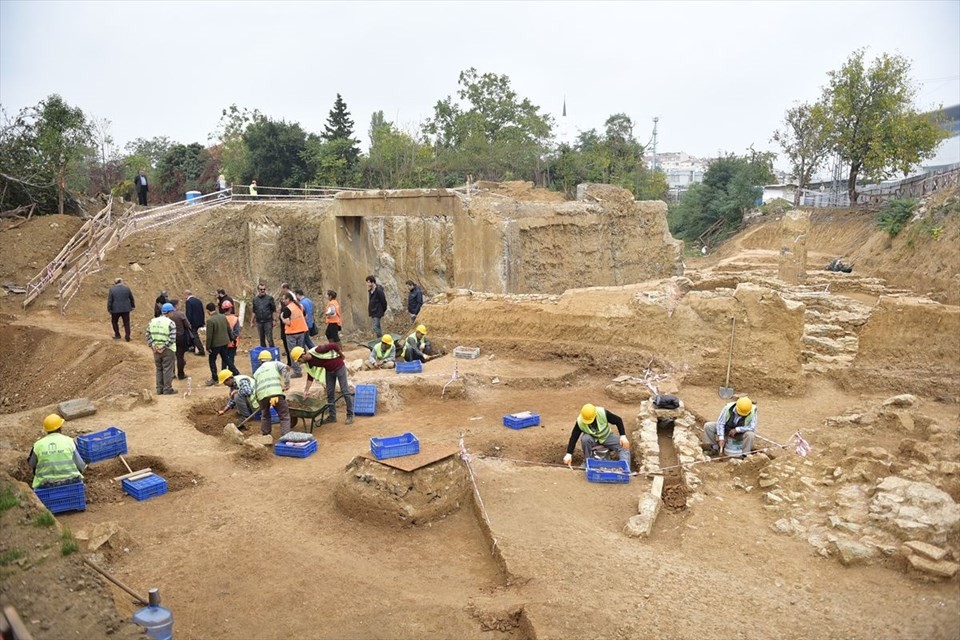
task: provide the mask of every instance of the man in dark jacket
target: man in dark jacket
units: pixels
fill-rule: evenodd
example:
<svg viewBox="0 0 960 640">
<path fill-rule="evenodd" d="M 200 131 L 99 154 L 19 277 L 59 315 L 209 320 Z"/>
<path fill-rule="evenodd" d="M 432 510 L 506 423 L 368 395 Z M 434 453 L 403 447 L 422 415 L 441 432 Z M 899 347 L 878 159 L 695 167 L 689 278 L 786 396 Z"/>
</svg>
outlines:
<svg viewBox="0 0 960 640">
<path fill-rule="evenodd" d="M 190 323 L 184 313 L 180 308 L 179 299 L 174 298 L 169 301 L 174 307 L 175 310 L 166 316 L 174 322 L 176 329 L 176 359 L 177 377 L 180 381 L 186 379 L 185 368 L 185 354 L 189 349 L 192 341 L 193 331 Z"/>
<path fill-rule="evenodd" d="M 140 169 L 137 176 L 134 179 L 134 184 L 137 194 L 138 200 L 138 204 L 145 207 L 147 204 L 148 181 L 143 169 Z"/>
<path fill-rule="evenodd" d="M 259 283 L 257 290 L 257 294 L 253 299 L 252 303 L 255 320 L 258 328 L 260 347 L 274 347 L 273 328 L 275 314 L 277 310 L 275 301 L 272 295 L 267 293 L 265 284 Z"/>
<path fill-rule="evenodd" d="M 114 333 L 114 339 L 120 340 L 120 337 L 118 321 L 122 319 L 124 328 L 124 338 L 128 343 L 130 340 L 130 314 L 135 308 L 135 301 L 131 290 L 123 282 L 122 278 L 115 278 L 115 284 L 109 289 L 107 306 L 108 311 L 111 315 L 111 320 Z"/>
<path fill-rule="evenodd" d="M 384 290 L 382 285 L 377 284 L 375 276 L 369 275 L 366 280 L 369 295 L 368 308 L 368 314 L 373 320 L 373 330 L 378 340 L 383 334 L 381 326 L 381 321 L 387 310 L 387 303 Z"/>
<path fill-rule="evenodd" d="M 411 280 L 406 280 L 406 286 L 408 291 L 407 304 L 407 310 L 410 316 L 411 322 L 415 322 L 423 303 L 423 299 L 422 292 L 419 286 Z"/>
<path fill-rule="evenodd" d="M 205 355 L 204 343 L 200 340 L 198 330 L 205 326 L 204 306 L 201 300 L 194 295 L 191 290 L 184 290 L 185 302 L 185 316 L 191 327 L 191 340 L 189 344 L 196 355 L 201 356 Z"/>
<path fill-rule="evenodd" d="M 219 384 L 218 377 L 219 370 L 228 369 L 232 371 L 235 376 L 240 372 L 230 363 L 227 351 L 231 336 L 231 331 L 226 316 L 219 312 L 216 304 L 212 302 L 205 305 L 209 316 L 206 322 L 206 341 L 211 377 L 206 384 L 210 386 Z M 221 361 L 221 367 L 217 369 L 216 362 L 218 354 Z"/>
<path fill-rule="evenodd" d="M 232 298 L 227 294 L 223 288 L 217 289 L 217 298 L 218 310 L 220 313 L 224 313 L 224 309 L 223 302 L 229 301 L 234 309 L 236 308 L 236 304 Z"/>
<path fill-rule="evenodd" d="M 168 290 L 163 290 L 157 297 L 155 302 L 154 317 L 160 317 L 162 314 L 161 309 L 162 305 L 168 302 Z"/>
</svg>

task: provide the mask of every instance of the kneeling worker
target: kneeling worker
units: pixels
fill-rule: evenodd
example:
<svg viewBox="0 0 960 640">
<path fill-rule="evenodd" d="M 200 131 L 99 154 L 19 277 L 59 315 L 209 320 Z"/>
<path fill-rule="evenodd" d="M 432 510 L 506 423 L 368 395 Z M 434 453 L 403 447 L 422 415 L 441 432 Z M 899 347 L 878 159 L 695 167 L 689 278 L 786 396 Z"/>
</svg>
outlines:
<svg viewBox="0 0 960 640">
<path fill-rule="evenodd" d="M 401 356 L 404 361 L 409 362 L 416 360 L 426 362 L 439 356 L 436 355 L 429 355 L 430 347 L 425 338 L 427 331 L 425 325 L 421 324 L 416 327 L 415 331 L 408 336 L 404 341 Z"/>
<path fill-rule="evenodd" d="M 592 404 L 584 404 L 572 430 L 563 463 L 572 466 L 572 455 L 579 437 L 585 461 L 592 456 L 594 448 L 603 447 L 615 451 L 620 461 L 626 461 L 629 468 L 630 462 L 629 442 L 625 432 L 625 428 L 622 418 L 613 413 Z M 619 437 L 611 431 L 610 424 L 615 425 L 619 433 Z"/>
<path fill-rule="evenodd" d="M 218 415 L 222 415 L 230 409 L 235 408 L 240 419 L 244 420 L 260 409 L 255 393 L 255 382 L 253 378 L 241 374 L 235 375 L 228 369 L 219 371 L 218 378 L 219 382 L 230 388 L 230 397 L 224 409 L 218 411 Z M 244 429 L 245 425 L 237 428 Z"/>
<path fill-rule="evenodd" d="M 362 366 L 363 370 L 382 369 L 391 369 L 395 367 L 396 349 L 393 338 L 390 334 L 383 334 L 380 341 L 372 348 L 369 356 Z"/>
<path fill-rule="evenodd" d="M 291 429 L 289 408 L 285 395 L 290 386 L 291 370 L 285 363 L 273 360 L 270 351 L 262 351 L 258 357 L 260 364 L 253 376 L 255 385 L 254 396 L 258 404 L 262 407 L 261 416 L 261 435 L 270 435 L 272 422 L 269 406 L 275 407 L 280 423 L 280 436 L 286 435 Z"/>
<path fill-rule="evenodd" d="M 36 488 L 70 484 L 83 481 L 82 473 L 86 465 L 78 452 L 73 439 L 61 433 L 61 429 L 65 421 L 59 414 L 50 414 L 44 419 L 43 424 L 46 435 L 35 443 L 28 457 L 28 462 L 34 473 L 32 487 Z"/>
<path fill-rule="evenodd" d="M 756 431 L 757 411 L 756 407 L 748 397 L 744 396 L 724 406 L 716 422 L 707 422 L 704 427 L 704 445 L 712 455 L 720 455 L 745 456 L 752 451 Z"/>
</svg>

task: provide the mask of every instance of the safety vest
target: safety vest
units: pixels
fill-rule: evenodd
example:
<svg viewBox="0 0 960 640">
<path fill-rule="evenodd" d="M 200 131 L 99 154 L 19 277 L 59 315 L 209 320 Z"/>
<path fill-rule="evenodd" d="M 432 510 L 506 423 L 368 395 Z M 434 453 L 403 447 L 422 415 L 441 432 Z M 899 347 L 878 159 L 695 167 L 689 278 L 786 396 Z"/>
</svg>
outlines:
<svg viewBox="0 0 960 640">
<path fill-rule="evenodd" d="M 175 341 L 171 340 L 171 330 L 174 336 L 176 330 L 174 322 L 165 316 L 158 316 L 149 321 L 148 327 L 151 343 L 153 345 L 163 344 L 169 342 L 168 348 L 176 352 L 176 346 Z"/>
<path fill-rule="evenodd" d="M 50 433 L 36 442 L 33 447 L 33 451 L 37 459 L 37 464 L 32 485 L 34 489 L 48 482 L 60 482 L 74 478 L 83 478 L 73 459 L 75 445 L 74 441 L 61 433 Z"/>
<path fill-rule="evenodd" d="M 596 407 L 596 416 L 594 422 L 588 424 L 584 422 L 582 418 L 578 416 L 577 420 L 577 424 L 582 432 L 594 438 L 599 444 L 603 444 L 606 440 L 610 433 L 610 429 L 605 409 L 601 407 Z"/>
<path fill-rule="evenodd" d="M 411 337 L 418 348 L 422 353 L 425 348 L 425 340 L 423 339 L 417 340 L 416 332 L 412 332 L 404 341 L 403 352 L 401 353 L 401 357 L 406 358 L 407 352 L 408 346 L 409 348 Z"/>
<path fill-rule="evenodd" d="M 736 402 L 728 404 L 724 409 L 726 417 L 723 423 L 718 430 L 718 434 L 722 433 L 724 434 L 731 428 L 744 426 L 753 420 L 755 416 L 757 408 L 756 403 L 753 406 L 749 415 L 743 416 L 736 412 Z M 738 440 L 742 438 L 744 433 L 738 433 L 733 438 Z"/>
<path fill-rule="evenodd" d="M 250 185 L 249 186 L 249 194 L 252 196 L 257 196 L 258 194 L 256 185 L 252 184 Z"/>
<path fill-rule="evenodd" d="M 249 398 L 250 403 L 255 412 L 259 407 L 259 403 L 256 394 L 257 385 L 254 378 L 240 374 L 233 377 L 239 387 L 240 381 L 248 381 L 253 390 L 253 394 Z"/>
<path fill-rule="evenodd" d="M 329 301 L 327 311 L 332 306 L 334 310 L 334 315 L 330 316 L 325 315 L 325 322 L 328 324 L 335 324 L 342 325 L 340 306 L 339 302 L 335 299 Z"/>
<path fill-rule="evenodd" d="M 307 364 L 306 368 L 310 376 L 317 382 L 325 382 L 326 374 L 326 370 L 322 367 Z M 325 353 L 318 353 L 314 347 L 308 351 L 308 354 L 319 359 L 334 359 L 340 356 L 336 351 L 329 351 Z"/>
<path fill-rule="evenodd" d="M 234 330 L 239 320 L 235 314 L 226 314 L 226 318 L 228 323 L 229 330 L 229 335 L 231 339 L 226 346 L 229 348 L 236 348 L 239 342 L 239 338 L 233 340 Z"/>
<path fill-rule="evenodd" d="M 376 344 L 373 350 L 375 357 L 379 361 L 395 357 L 396 350 L 395 349 L 395 345 L 391 344 L 386 351 L 382 351 L 382 342 Z"/>
<path fill-rule="evenodd" d="M 290 324 L 286 326 L 285 331 L 286 335 L 304 333 L 308 331 L 303 311 L 297 304 L 291 302 L 287 306 L 291 313 L 290 320 Z"/>
<path fill-rule="evenodd" d="M 266 399 L 271 397 L 284 395 L 282 377 L 276 362 L 263 362 L 254 373 L 255 391 L 256 400 L 261 402 Z"/>
</svg>

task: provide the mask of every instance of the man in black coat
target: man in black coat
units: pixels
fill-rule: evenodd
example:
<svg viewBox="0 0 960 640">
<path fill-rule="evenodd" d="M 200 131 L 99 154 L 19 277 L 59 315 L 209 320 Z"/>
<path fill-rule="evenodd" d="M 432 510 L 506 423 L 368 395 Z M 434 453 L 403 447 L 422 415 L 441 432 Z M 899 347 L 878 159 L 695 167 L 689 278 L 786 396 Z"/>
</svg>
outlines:
<svg viewBox="0 0 960 640">
<path fill-rule="evenodd" d="M 147 206 L 147 193 L 149 189 L 148 185 L 148 181 L 143 169 L 141 168 L 138 173 L 138 174 L 134 179 L 134 184 L 137 194 L 139 204 L 143 206 Z"/>
<path fill-rule="evenodd" d="M 120 340 L 119 326 L 118 321 L 122 319 L 124 328 L 124 338 L 128 343 L 130 340 L 130 314 L 135 308 L 135 304 L 134 297 L 130 288 L 123 283 L 122 278 L 115 278 L 115 284 L 109 289 L 107 305 L 108 311 L 111 315 L 111 320 L 114 333 L 114 339 Z"/>
<path fill-rule="evenodd" d="M 255 318 L 258 329 L 260 347 L 274 347 L 273 330 L 274 319 L 277 308 L 273 296 L 267 293 L 265 284 L 260 283 L 257 288 L 258 294 L 253 298 L 252 305 Z"/>
<path fill-rule="evenodd" d="M 217 289 L 217 297 L 218 313 L 225 313 L 223 305 L 225 301 L 229 301 L 234 309 L 237 309 L 236 303 L 234 301 L 225 291 L 223 288 Z"/>
<path fill-rule="evenodd" d="M 185 315 L 191 327 L 191 341 L 192 349 L 197 355 L 201 356 L 205 355 L 204 343 L 199 339 L 198 330 L 205 325 L 205 321 L 204 306 L 201 300 L 192 294 L 191 290 L 184 291 L 185 301 Z"/>
<path fill-rule="evenodd" d="M 168 291 L 163 289 L 156 299 L 155 304 L 154 313 L 154 317 L 158 317 L 163 315 L 161 311 L 162 305 L 168 303 Z"/>
<path fill-rule="evenodd" d="M 387 303 L 384 290 L 382 285 L 377 284 L 375 276 L 370 275 L 365 278 L 369 294 L 368 307 L 368 314 L 373 320 L 373 330 L 378 340 L 383 334 L 381 326 L 381 321 L 387 310 Z"/>
<path fill-rule="evenodd" d="M 412 280 L 406 280 L 406 286 L 408 291 L 407 304 L 407 309 L 411 322 L 415 322 L 423 303 L 423 296 L 421 288 Z"/>
</svg>

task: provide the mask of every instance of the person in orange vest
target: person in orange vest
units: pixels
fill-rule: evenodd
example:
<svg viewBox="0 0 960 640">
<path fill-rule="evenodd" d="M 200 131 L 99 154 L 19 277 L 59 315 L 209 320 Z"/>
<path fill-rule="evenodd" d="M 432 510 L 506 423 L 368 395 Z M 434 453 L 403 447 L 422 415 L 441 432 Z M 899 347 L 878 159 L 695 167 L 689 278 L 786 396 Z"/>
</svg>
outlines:
<svg viewBox="0 0 960 640">
<path fill-rule="evenodd" d="M 226 354 L 227 364 L 226 369 L 232 371 L 236 370 L 235 362 L 241 331 L 239 320 L 234 311 L 234 306 L 231 300 L 226 299 L 221 302 L 222 312 L 226 317 L 229 329 L 229 336 L 230 340 L 227 344 Z"/>
<path fill-rule="evenodd" d="M 303 308 L 296 299 L 295 294 L 287 290 L 281 298 L 283 307 L 280 313 L 281 320 L 285 329 L 285 340 L 288 348 L 291 352 L 295 346 L 306 347 L 306 338 L 308 329 Z M 300 364 L 294 359 L 292 365 L 294 372 L 291 377 L 296 378 L 302 377 L 302 370 Z"/>
<path fill-rule="evenodd" d="M 340 305 L 337 299 L 337 292 L 331 289 L 326 291 L 326 296 L 328 301 L 325 313 L 326 330 L 325 335 L 329 342 L 336 344 L 339 348 L 341 341 L 339 333 L 342 329 L 342 321 Z"/>
</svg>

